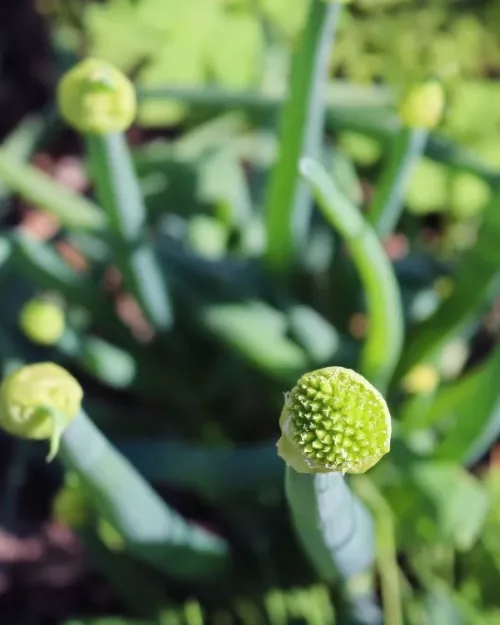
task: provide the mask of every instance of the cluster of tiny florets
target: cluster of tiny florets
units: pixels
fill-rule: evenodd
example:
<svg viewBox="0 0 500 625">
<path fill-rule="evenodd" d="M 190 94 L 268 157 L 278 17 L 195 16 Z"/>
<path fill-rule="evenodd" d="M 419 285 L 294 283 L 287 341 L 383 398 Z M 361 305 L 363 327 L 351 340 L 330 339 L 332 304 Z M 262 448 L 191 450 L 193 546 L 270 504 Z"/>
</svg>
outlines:
<svg viewBox="0 0 500 625">
<path fill-rule="evenodd" d="M 286 398 L 286 410 L 289 416 L 289 435 L 294 444 L 299 448 L 307 463 L 313 470 L 351 472 L 364 471 L 388 451 L 390 436 L 390 420 L 385 402 L 366 381 L 348 370 L 338 368 L 333 374 L 326 369 L 304 375 Z"/>
</svg>

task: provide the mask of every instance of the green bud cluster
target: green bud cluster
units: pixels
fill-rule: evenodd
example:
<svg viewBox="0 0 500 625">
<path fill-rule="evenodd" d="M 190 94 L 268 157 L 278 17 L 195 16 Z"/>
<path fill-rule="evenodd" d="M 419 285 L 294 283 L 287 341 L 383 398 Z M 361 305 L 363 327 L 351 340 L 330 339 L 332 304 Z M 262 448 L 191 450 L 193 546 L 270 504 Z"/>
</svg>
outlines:
<svg viewBox="0 0 500 625">
<path fill-rule="evenodd" d="M 285 404 L 280 421 L 283 436 L 278 444 L 278 452 L 290 466 L 301 472 L 326 472 L 363 473 L 376 464 L 390 449 L 391 419 L 386 402 L 377 390 L 366 380 L 354 371 L 338 367 L 330 367 L 304 374 L 286 398 Z"/>
</svg>

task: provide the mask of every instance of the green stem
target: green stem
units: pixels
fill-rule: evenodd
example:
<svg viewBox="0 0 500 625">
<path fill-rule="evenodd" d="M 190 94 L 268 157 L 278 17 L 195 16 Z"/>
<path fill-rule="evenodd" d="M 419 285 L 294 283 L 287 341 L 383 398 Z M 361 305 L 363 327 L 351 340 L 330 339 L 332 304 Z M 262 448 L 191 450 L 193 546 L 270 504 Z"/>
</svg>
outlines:
<svg viewBox="0 0 500 625">
<path fill-rule="evenodd" d="M 333 33 L 342 7 L 338 2 L 326 3 L 321 0 L 311 0 L 309 15 L 301 40 L 300 47 L 293 60 L 289 99 L 285 105 L 282 115 L 278 158 L 271 176 L 268 196 L 265 209 L 267 224 L 267 244 L 266 263 L 271 270 L 283 271 L 290 267 L 295 245 L 304 242 L 307 230 L 311 208 L 311 199 L 308 190 L 296 175 L 298 162 L 302 154 L 318 157 L 321 148 L 325 119 L 325 86 L 327 79 Z"/>
<path fill-rule="evenodd" d="M 393 232 L 398 222 L 401 212 L 407 186 L 415 167 L 424 151 L 428 136 L 428 132 L 423 129 L 416 129 L 402 128 L 395 138 L 387 162 L 377 186 L 372 202 L 368 210 L 368 219 L 381 239 Z"/>
<path fill-rule="evenodd" d="M 201 579 L 215 579 L 227 570 L 228 560 L 228 546 L 224 540 L 193 522 L 187 521 L 165 503 L 133 467 L 107 440 L 82 411 L 63 434 L 59 456 L 67 469 L 75 473 L 101 516 L 118 532 L 131 552 L 171 576 L 186 580 Z"/>
<path fill-rule="evenodd" d="M 87 135 L 87 144 L 96 191 L 100 201 L 107 213 L 111 235 L 110 240 L 118 267 L 122 271 L 125 283 L 140 305 L 146 317 L 158 331 L 164 331 L 170 328 L 172 321 L 171 307 L 167 287 L 152 245 L 147 239 L 147 213 L 137 176 L 133 166 L 129 150 L 123 132 L 104 135 Z"/>
<path fill-rule="evenodd" d="M 377 546 L 376 555 L 381 583 L 381 590 L 384 609 L 385 625 L 403 625 L 404 621 L 403 616 L 400 586 L 400 576 L 397 561 L 397 554 L 393 516 L 389 506 L 372 481 L 364 476 L 357 476 L 353 481 L 353 488 L 374 512 L 377 538 Z"/>
<path fill-rule="evenodd" d="M 303 547 L 319 576 L 327 582 L 333 582 L 340 578 L 349 585 L 349 581 L 357 579 L 371 569 L 375 557 L 374 548 L 373 523 L 369 514 L 361 502 L 350 490 L 343 476 L 339 473 L 309 474 L 299 473 L 287 466 L 285 480 L 286 495 L 294 525 Z M 373 605 L 374 610 L 366 610 L 365 606 L 362 612 L 371 612 L 372 618 L 365 623 L 380 623 L 379 612 Z M 358 595 L 353 593 L 350 597 L 351 601 L 367 601 L 367 593 Z M 356 606 L 352 605 L 351 610 L 356 612 Z"/>
<path fill-rule="evenodd" d="M 340 193 L 332 179 L 321 165 L 311 159 L 302 159 L 300 169 L 301 173 L 311 188 L 321 210 L 325 217 L 344 239 L 363 282 L 366 294 L 369 319 L 368 335 L 362 355 L 362 374 L 383 392 L 392 376 L 402 350 L 404 328 L 402 306 L 397 282 L 391 265 L 375 232 L 364 219 L 358 208 L 351 203 Z"/>
</svg>

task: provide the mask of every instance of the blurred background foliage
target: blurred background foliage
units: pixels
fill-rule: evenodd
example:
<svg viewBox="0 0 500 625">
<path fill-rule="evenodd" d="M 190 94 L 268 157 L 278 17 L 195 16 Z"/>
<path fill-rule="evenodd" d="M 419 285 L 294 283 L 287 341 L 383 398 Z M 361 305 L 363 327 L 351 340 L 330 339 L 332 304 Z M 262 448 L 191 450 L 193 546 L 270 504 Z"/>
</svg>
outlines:
<svg viewBox="0 0 500 625">
<path fill-rule="evenodd" d="M 202 0 L 180 3 L 175 0 L 109 0 L 105 2 L 48 2 L 45 9 L 53 20 L 55 41 L 62 50 L 78 51 L 110 61 L 125 72 L 132 72 L 139 86 L 147 90 L 166 85 L 199 86 L 215 85 L 227 88 L 257 90 L 273 96 L 283 94 L 289 57 L 304 21 L 308 0 L 296 0 L 292 11 L 285 0 Z M 435 75 L 447 86 L 448 108 L 442 131 L 472 149 L 493 166 L 500 165 L 500 152 L 495 136 L 500 119 L 496 104 L 500 89 L 494 80 L 500 70 L 500 37 L 494 25 L 498 23 L 500 9 L 496 1 L 431 0 L 416 2 L 406 0 L 358 1 L 352 3 L 340 26 L 335 52 L 332 56 L 331 75 L 359 84 L 383 83 L 399 90 L 416 80 Z M 408 200 L 409 209 L 420 214 L 450 209 L 459 216 L 470 217 L 482 208 L 490 193 L 480 179 L 466 174 L 448 175 L 445 168 L 424 158 L 414 174 Z M 174 126 L 184 120 L 189 112 L 187 103 L 152 98 L 142 103 L 138 118 L 144 126 Z M 380 154 L 379 147 L 347 135 L 345 143 L 355 160 L 363 164 L 372 164 Z"/>
<path fill-rule="evenodd" d="M 91 159 L 56 117 L 52 92 L 47 106 L 8 130 L 0 151 L 0 284 L 0 365 L 4 374 L 23 362 L 51 359 L 73 370 L 85 387 L 87 413 L 135 466 L 180 512 L 218 529 L 230 539 L 242 567 L 226 585 L 189 587 L 170 579 L 163 623 L 201 624 L 200 604 L 211 623 L 305 622 L 318 625 L 342 621 L 342 596 L 320 585 L 294 540 L 283 495 L 283 467 L 274 450 L 283 395 L 303 371 L 329 364 L 355 366 L 366 331 L 365 299 L 353 263 L 343 254 L 340 239 L 315 212 L 310 244 L 300 251 L 299 267 L 286 285 L 263 272 L 259 263 L 266 244 L 261 216 L 268 174 L 277 152 L 276 119 L 287 85 L 288 68 L 304 25 L 308 0 L 285 0 L 109 0 L 105 1 L 41 0 L 35 4 L 46 25 L 53 74 L 57 77 L 84 54 L 108 60 L 135 79 L 140 99 L 139 120 L 128 136 L 155 248 L 172 295 L 175 333 L 156 334 L 122 284 L 94 199 Z M 344 10 L 331 63 L 324 162 L 339 188 L 357 206 L 369 205 L 399 125 L 394 105 L 405 86 L 422 77 L 437 76 L 447 89 L 446 113 L 411 178 L 398 230 L 383 241 L 401 289 L 407 334 L 401 369 L 389 396 L 395 419 L 393 451 L 369 476 L 387 504 L 373 510 L 380 528 L 377 581 L 383 578 L 387 544 L 395 538 L 405 620 L 416 625 L 495 624 L 500 618 L 500 513 L 498 355 L 499 308 L 498 195 L 500 176 L 500 2 L 496 0 L 355 0 Z M 4 463 L 2 526 L 12 530 L 28 505 L 22 479 L 48 482 L 44 512 L 75 528 L 87 510 L 55 467 L 43 464 L 44 449 L 31 453 L 22 445 L 8 447 Z M 121 550 L 120 536 L 101 519 L 94 519 L 79 536 L 117 595 L 101 612 L 127 614 L 111 619 L 62 615 L 58 622 L 117 625 L 128 623 L 130 614 L 148 617 L 155 600 L 145 591 L 143 602 L 129 601 L 137 578 L 127 576 L 133 558 Z M 66 331 L 50 348 L 31 342 L 19 328 L 19 311 L 34 296 L 48 297 L 64 308 Z M 25 624 L 38 625 L 37 616 L 26 611 Z"/>
</svg>

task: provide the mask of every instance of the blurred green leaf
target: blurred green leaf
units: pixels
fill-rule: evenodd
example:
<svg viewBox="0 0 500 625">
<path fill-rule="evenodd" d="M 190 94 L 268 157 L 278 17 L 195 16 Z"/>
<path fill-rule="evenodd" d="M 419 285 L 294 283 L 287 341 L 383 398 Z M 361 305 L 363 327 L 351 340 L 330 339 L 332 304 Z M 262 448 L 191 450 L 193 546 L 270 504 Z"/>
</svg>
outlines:
<svg viewBox="0 0 500 625">
<path fill-rule="evenodd" d="M 323 317 L 316 311 L 312 308 L 302 305 L 297 305 L 290 308 L 288 312 L 291 336 L 305 349 L 311 361 L 311 367 L 333 362 L 337 350 L 340 342 L 339 335 L 335 328 Z"/>
<path fill-rule="evenodd" d="M 42 115 L 28 117 L 19 124 L 2 143 L 1 150 L 13 160 L 18 161 L 24 161 L 28 160 L 44 132 L 48 121 Z M 0 211 L 3 212 L 7 206 L 6 202 L 11 192 L 9 188 L 0 183 Z"/>
<path fill-rule="evenodd" d="M 126 286 L 135 298 L 146 318 L 158 332 L 164 332 L 172 326 L 172 309 L 165 275 L 161 270 L 154 246 L 150 243 L 147 228 L 147 211 L 124 133 L 113 133 L 104 135 L 86 135 L 91 171 L 98 197 L 106 213 L 109 226 L 109 242 L 113 250 L 114 260 L 122 274 Z"/>
<path fill-rule="evenodd" d="M 287 320 L 285 314 L 262 302 L 256 301 L 230 304 L 217 304 L 206 306 L 200 313 L 202 322 L 217 339 L 240 355 L 243 359 L 264 372 L 271 377 L 280 380 L 292 380 L 308 367 L 309 361 L 305 351 L 287 337 Z"/>
<path fill-rule="evenodd" d="M 0 148 L 0 181 L 13 192 L 18 194 L 25 200 L 55 216 L 66 228 L 79 230 L 102 231 L 106 225 L 106 218 L 97 206 L 83 196 L 78 195 L 33 166 L 14 160 L 6 148 Z"/>
<path fill-rule="evenodd" d="M 64 431 L 58 456 L 66 469 L 75 474 L 99 515 L 113 527 L 123 539 L 127 550 L 164 573 L 188 580 L 203 579 L 213 579 L 227 571 L 228 559 L 228 545 L 222 537 L 205 529 L 197 523 L 186 520 L 165 502 L 160 497 L 125 458 L 114 448 L 85 414 L 81 411 L 70 428 Z"/>
<path fill-rule="evenodd" d="M 293 258 L 298 248 L 305 245 L 312 208 L 310 191 L 297 174 L 300 158 L 304 156 L 318 158 L 322 147 L 325 119 L 324 85 L 328 71 L 328 62 L 335 31 L 339 20 L 341 5 L 337 3 L 326 3 L 321 0 L 311 0 L 306 25 L 301 35 L 299 49 L 293 58 L 290 82 L 290 94 L 282 109 L 279 134 L 279 149 L 276 162 L 271 172 L 265 204 L 266 234 L 266 252 L 265 261 L 269 271 L 288 272 L 293 264 Z"/>
<path fill-rule="evenodd" d="M 415 463 L 402 475 L 398 484 L 390 487 L 387 493 L 388 499 L 398 518 L 397 528 L 400 544 L 407 547 L 416 548 L 423 542 L 429 544 L 451 544 L 459 551 L 469 551 L 480 537 L 488 510 L 489 502 L 486 489 L 477 479 L 452 462 L 424 461 Z"/>
<path fill-rule="evenodd" d="M 284 466 L 276 452 L 276 440 L 274 439 L 252 446 L 229 448 L 218 445 L 195 445 L 180 441 L 171 440 L 143 439 L 118 440 L 118 448 L 147 479 L 153 482 L 164 483 L 173 487 L 188 490 L 212 501 L 230 500 L 240 494 L 245 497 L 257 498 L 264 489 L 277 489 L 281 491 L 283 486 Z"/>
<path fill-rule="evenodd" d="M 396 374 L 396 381 L 416 364 L 433 358 L 439 349 L 471 323 L 477 323 L 475 316 L 497 290 L 498 286 L 496 282 L 500 268 L 500 256 L 498 242 L 500 230 L 500 196 L 496 195 L 485 210 L 479 232 L 474 245 L 461 258 L 453 279 L 451 295 L 444 299 L 433 315 L 411 328 L 403 355 Z"/>
</svg>

